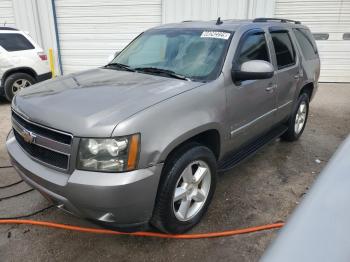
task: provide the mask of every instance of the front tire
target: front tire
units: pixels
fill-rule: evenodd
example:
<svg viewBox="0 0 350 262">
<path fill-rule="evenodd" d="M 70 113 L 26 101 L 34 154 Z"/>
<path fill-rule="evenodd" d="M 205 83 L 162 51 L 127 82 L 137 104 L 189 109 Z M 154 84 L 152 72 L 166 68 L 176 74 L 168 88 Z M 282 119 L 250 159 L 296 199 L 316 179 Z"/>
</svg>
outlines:
<svg viewBox="0 0 350 262">
<path fill-rule="evenodd" d="M 299 139 L 299 138 L 302 134 L 305 128 L 308 117 L 309 109 L 309 97 L 306 93 L 302 93 L 299 97 L 298 99 L 296 108 L 295 108 L 291 117 L 288 123 L 288 128 L 286 132 L 281 136 L 282 139 L 288 141 L 295 141 Z"/>
<path fill-rule="evenodd" d="M 216 159 L 211 150 L 206 147 L 196 143 L 190 144 L 178 150 L 169 158 L 165 164 L 157 196 L 154 212 L 151 223 L 160 230 L 167 233 L 171 233 L 175 234 L 182 233 L 189 230 L 199 222 L 205 213 L 212 199 L 216 185 Z"/>
<path fill-rule="evenodd" d="M 29 86 L 35 83 L 35 79 L 31 76 L 25 73 L 14 73 L 6 78 L 4 85 L 5 96 L 8 101 L 12 101 L 12 100 L 16 93 L 20 91 L 20 90 Z"/>
</svg>

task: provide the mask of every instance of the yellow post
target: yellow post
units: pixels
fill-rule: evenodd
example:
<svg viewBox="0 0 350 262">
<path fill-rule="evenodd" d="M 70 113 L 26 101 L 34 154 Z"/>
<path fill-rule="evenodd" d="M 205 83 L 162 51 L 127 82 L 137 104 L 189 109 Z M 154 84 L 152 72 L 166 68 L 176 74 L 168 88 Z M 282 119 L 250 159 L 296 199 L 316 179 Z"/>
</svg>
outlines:
<svg viewBox="0 0 350 262">
<path fill-rule="evenodd" d="M 56 74 L 55 76 L 55 71 L 54 60 L 53 49 L 51 48 L 49 48 L 49 59 L 50 67 L 52 74 L 52 78 L 55 78 Z"/>
</svg>

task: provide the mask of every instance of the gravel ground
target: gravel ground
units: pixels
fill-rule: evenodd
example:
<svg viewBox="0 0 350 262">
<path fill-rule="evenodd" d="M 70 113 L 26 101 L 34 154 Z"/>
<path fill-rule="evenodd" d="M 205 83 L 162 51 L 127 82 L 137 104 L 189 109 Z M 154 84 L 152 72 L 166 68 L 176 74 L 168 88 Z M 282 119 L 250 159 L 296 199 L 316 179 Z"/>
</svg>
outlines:
<svg viewBox="0 0 350 262">
<path fill-rule="evenodd" d="M 307 192 L 312 183 L 340 144 L 350 132 L 350 84 L 321 84 L 318 92 L 311 106 L 310 116 L 304 134 L 298 142 L 290 143 L 275 141 L 231 171 L 220 175 L 215 196 L 206 216 L 192 232 L 208 232 L 239 228 L 281 221 L 285 221 Z M 0 225 L 0 261 L 98 261 L 102 260 L 135 261 L 242 261 L 257 261 L 278 231 L 274 230 L 223 238 L 195 240 L 170 240 L 132 237 L 124 236 L 119 237 L 87 234 L 27 226 Z M 4 217 L 29 214 L 46 207 L 50 204 L 36 191 L 31 191 L 20 196 L 0 201 L 0 217 Z M 6 136 L 10 128 L 10 104 L 0 99 L 0 166 L 8 165 L 9 161 L 4 144 Z M 51 221 L 84 226 L 95 226 L 88 222 L 64 213 L 54 208 L 52 208 L 31 217 L 33 219 Z M 20 180 L 12 169 L 0 169 L 0 187 Z M 21 183 L 9 189 L 0 189 L 0 198 L 31 189 L 26 185 Z"/>
</svg>

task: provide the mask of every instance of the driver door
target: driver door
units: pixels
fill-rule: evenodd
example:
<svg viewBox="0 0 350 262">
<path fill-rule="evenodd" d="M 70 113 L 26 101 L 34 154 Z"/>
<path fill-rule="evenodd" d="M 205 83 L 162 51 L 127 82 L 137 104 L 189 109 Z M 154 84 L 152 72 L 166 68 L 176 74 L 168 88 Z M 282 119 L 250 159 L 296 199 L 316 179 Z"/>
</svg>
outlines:
<svg viewBox="0 0 350 262">
<path fill-rule="evenodd" d="M 231 121 L 230 129 L 231 143 L 231 148 L 234 149 L 250 141 L 266 132 L 272 127 L 275 122 L 276 100 L 276 79 L 275 74 L 271 79 L 248 80 L 237 82 L 232 81 L 232 85 L 228 89 L 228 109 Z M 240 40 L 234 56 L 233 67 L 240 68 L 241 64 L 250 60 L 262 60 L 272 63 L 271 55 L 267 41 L 266 33 L 261 29 L 254 29 L 248 31 L 243 34 Z"/>
</svg>

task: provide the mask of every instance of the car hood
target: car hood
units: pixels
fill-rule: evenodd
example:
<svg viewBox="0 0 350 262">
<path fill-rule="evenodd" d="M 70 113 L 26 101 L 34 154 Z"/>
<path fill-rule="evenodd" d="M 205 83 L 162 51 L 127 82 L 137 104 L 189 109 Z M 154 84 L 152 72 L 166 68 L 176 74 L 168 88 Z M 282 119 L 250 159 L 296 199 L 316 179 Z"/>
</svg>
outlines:
<svg viewBox="0 0 350 262">
<path fill-rule="evenodd" d="M 164 100 L 201 85 L 203 83 L 175 79 L 136 72 L 120 71 L 100 68 L 73 74 L 67 76 L 37 84 L 23 90 L 16 95 L 12 104 L 12 108 L 18 113 L 23 115 L 30 120 L 37 123 L 60 130 L 72 133 L 73 135 L 87 137 L 109 137 L 117 124 L 136 113 Z"/>
</svg>

